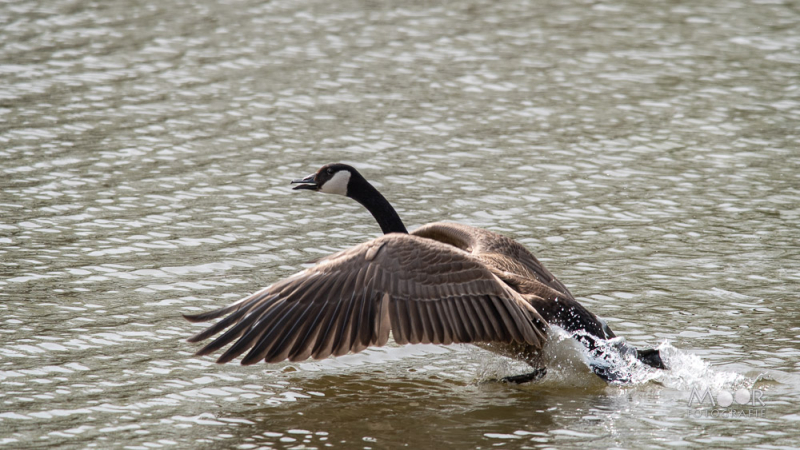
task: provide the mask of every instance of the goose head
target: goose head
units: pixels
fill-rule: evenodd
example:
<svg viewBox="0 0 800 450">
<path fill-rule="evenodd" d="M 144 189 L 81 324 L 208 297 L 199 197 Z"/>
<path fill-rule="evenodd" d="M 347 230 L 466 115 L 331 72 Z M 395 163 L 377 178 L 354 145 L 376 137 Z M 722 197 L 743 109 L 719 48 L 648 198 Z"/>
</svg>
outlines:
<svg viewBox="0 0 800 450">
<path fill-rule="evenodd" d="M 348 197 L 363 205 L 374 217 L 384 233 L 408 233 L 397 213 L 389 202 L 353 167 L 342 163 L 331 163 L 323 166 L 316 172 L 304 178 L 293 180 L 291 184 L 300 184 L 293 189 L 309 190 L 329 194 L 336 194 Z"/>
<path fill-rule="evenodd" d="M 331 163 L 323 166 L 316 172 L 304 178 L 293 180 L 291 184 L 300 184 L 293 189 L 297 190 L 306 189 L 328 194 L 336 194 L 346 196 L 351 196 L 352 191 L 349 187 L 351 180 L 360 177 L 360 174 L 352 167 L 348 165 L 339 163 Z"/>
</svg>

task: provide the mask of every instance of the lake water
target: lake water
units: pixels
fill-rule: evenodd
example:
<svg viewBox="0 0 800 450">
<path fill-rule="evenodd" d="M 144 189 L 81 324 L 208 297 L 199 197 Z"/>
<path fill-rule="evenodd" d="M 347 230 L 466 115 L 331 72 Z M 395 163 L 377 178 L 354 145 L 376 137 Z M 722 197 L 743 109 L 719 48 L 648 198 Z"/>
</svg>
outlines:
<svg viewBox="0 0 800 450">
<path fill-rule="evenodd" d="M 336 2 L 23 0 L 0 5 L 0 448 L 395 448 L 589 448 L 800 448 L 800 8 L 782 0 L 695 2 L 594 1 Z M 606 386 L 578 365 L 556 364 L 543 382 L 515 387 L 490 381 L 493 377 L 523 373 L 525 366 L 470 346 L 390 346 L 326 361 L 244 367 L 191 356 L 198 347 L 183 340 L 200 329 L 180 316 L 224 305 L 303 268 L 305 262 L 377 236 L 380 230 L 366 211 L 349 199 L 292 191 L 288 182 L 335 160 L 354 164 L 390 199 L 410 229 L 431 221 L 456 221 L 505 233 L 528 246 L 584 303 L 636 346 L 661 346 L 673 370 L 640 375 L 632 386 Z M 693 388 L 723 400 L 741 390 L 761 397 L 751 405 L 688 406 Z"/>
</svg>

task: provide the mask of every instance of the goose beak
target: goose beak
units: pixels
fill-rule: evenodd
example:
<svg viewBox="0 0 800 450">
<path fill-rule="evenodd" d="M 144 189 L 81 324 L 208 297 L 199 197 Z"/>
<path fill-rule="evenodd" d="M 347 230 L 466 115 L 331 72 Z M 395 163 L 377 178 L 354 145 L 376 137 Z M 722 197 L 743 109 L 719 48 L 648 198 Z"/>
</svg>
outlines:
<svg viewBox="0 0 800 450">
<path fill-rule="evenodd" d="M 310 190 L 316 190 L 320 189 L 316 183 L 316 173 L 315 173 L 301 179 L 292 180 L 291 184 L 301 184 L 293 188 L 293 190 L 299 190 L 303 189 Z"/>
</svg>

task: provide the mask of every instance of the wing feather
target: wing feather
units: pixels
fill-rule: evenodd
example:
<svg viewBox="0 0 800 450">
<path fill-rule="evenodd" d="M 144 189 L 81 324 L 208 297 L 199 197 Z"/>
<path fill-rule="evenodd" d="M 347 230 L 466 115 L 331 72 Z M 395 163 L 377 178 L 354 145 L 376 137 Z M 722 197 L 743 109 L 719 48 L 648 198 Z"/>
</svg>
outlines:
<svg viewBox="0 0 800 450">
<path fill-rule="evenodd" d="M 449 312 L 451 319 L 451 323 L 453 327 L 453 341 L 456 343 L 460 343 L 469 342 L 470 333 L 464 320 L 468 320 L 461 316 L 456 305 L 458 302 L 458 298 L 448 298 L 443 303 Z"/>
<path fill-rule="evenodd" d="M 392 333 L 396 342 L 401 345 L 403 345 L 411 343 L 410 338 L 412 333 L 410 319 L 407 309 L 407 302 L 396 299 L 390 299 L 390 311 L 393 313 L 389 315 L 392 329 Z"/>
<path fill-rule="evenodd" d="M 483 309 L 487 322 L 485 327 L 488 332 L 492 335 L 498 336 L 498 341 L 503 342 L 508 342 L 508 340 L 505 331 L 498 318 L 498 315 L 491 300 L 491 296 L 485 296 L 484 301 L 477 302 L 473 301 L 478 307 Z"/>
<path fill-rule="evenodd" d="M 276 335 L 276 331 L 281 329 L 281 322 L 285 322 L 287 319 L 297 315 L 303 311 L 305 306 L 299 302 L 295 302 L 287 308 L 273 307 L 275 313 L 270 317 L 270 321 L 274 326 L 269 326 L 253 327 L 250 332 L 254 332 L 254 337 L 247 345 L 249 351 L 246 356 L 242 359 L 241 364 L 246 365 L 254 364 L 266 356 L 267 352 L 277 343 L 272 339 Z M 242 348 L 235 354 L 227 355 L 230 350 L 226 352 L 224 362 L 227 362 L 248 349 Z"/>
<path fill-rule="evenodd" d="M 374 317 L 375 321 L 373 339 L 370 344 L 377 346 L 384 346 L 388 341 L 391 330 L 391 320 L 389 311 L 390 299 L 389 294 L 383 294 L 378 305 L 378 312 Z"/>
<path fill-rule="evenodd" d="M 452 303 L 459 315 L 460 322 L 464 328 L 466 333 L 466 340 L 462 342 L 469 342 L 473 340 L 477 341 L 479 338 L 481 329 L 478 324 L 478 319 L 475 312 L 472 308 L 467 308 L 469 297 L 465 296 L 454 300 Z"/>
<path fill-rule="evenodd" d="M 288 359 L 293 362 L 305 360 L 312 356 L 313 346 L 320 331 L 320 322 L 326 311 L 326 304 L 324 303 L 316 306 L 314 318 L 304 330 L 303 335 L 299 339 L 289 355 Z"/>
<path fill-rule="evenodd" d="M 261 352 L 253 356 L 252 361 L 255 363 L 262 359 L 268 362 L 279 362 L 288 359 L 290 353 L 299 339 L 304 328 L 309 326 L 309 318 L 315 315 L 314 311 L 318 305 L 312 302 L 305 304 L 298 302 L 298 307 L 295 314 L 286 313 L 279 321 L 288 325 L 282 329 L 277 327 L 272 330 L 279 330 L 263 336 L 259 342 L 260 347 L 264 341 L 270 343 L 264 346 Z M 250 358 L 249 354 L 246 359 Z"/>
<path fill-rule="evenodd" d="M 279 316 L 286 311 L 273 305 L 259 317 L 257 321 L 248 328 L 241 328 L 243 335 L 217 359 L 217 363 L 225 363 L 230 361 L 237 357 L 257 344 L 262 336 L 271 330 L 270 326 L 275 322 L 277 316 Z M 295 303 L 292 307 L 296 307 L 299 303 Z M 246 364 L 243 360 L 242 364 Z"/>
<path fill-rule="evenodd" d="M 352 349 L 354 353 L 359 352 L 367 348 L 373 339 L 372 337 L 376 327 L 368 325 L 372 320 L 375 314 L 374 308 L 377 298 L 376 294 L 372 288 L 368 292 L 364 290 L 364 298 L 361 307 L 356 328 L 354 330 L 356 334 L 355 338 L 357 346 Z"/>
<path fill-rule="evenodd" d="M 326 325 L 325 319 L 327 316 L 329 302 L 326 300 L 311 302 L 315 306 L 301 319 L 305 324 L 295 340 L 293 346 L 288 355 L 288 359 L 292 361 L 301 361 L 306 359 L 312 355 L 317 338 L 319 335 L 322 327 Z M 349 272 L 340 277 L 331 277 L 334 281 L 333 285 L 329 288 L 327 286 L 323 287 L 324 291 L 328 293 L 328 298 L 336 298 L 340 297 L 342 292 L 349 292 L 353 290 L 353 286 L 359 273 Z"/>
<path fill-rule="evenodd" d="M 446 304 L 447 298 L 429 303 L 429 313 L 437 324 L 441 334 L 439 342 L 443 345 L 449 345 L 453 343 L 453 330 L 455 327 L 452 321 L 449 310 Z"/>
<path fill-rule="evenodd" d="M 430 341 L 427 337 L 424 323 L 420 316 L 420 313 L 417 307 L 417 301 L 413 299 L 408 299 L 404 305 L 409 316 L 409 319 L 411 326 L 409 343 L 416 344 L 420 343 L 429 345 Z"/>
<path fill-rule="evenodd" d="M 195 353 L 198 356 L 203 356 L 214 352 L 237 339 L 248 330 L 251 324 L 262 318 L 262 314 L 269 309 L 277 298 L 277 296 L 272 298 L 273 302 L 267 301 L 260 305 L 253 308 L 249 315 L 232 327 L 222 335 Z M 205 331 L 214 329 L 216 327 L 211 327 Z"/>
<path fill-rule="evenodd" d="M 511 316 L 507 309 L 507 305 L 502 302 L 499 298 L 493 296 L 490 297 L 493 304 L 503 325 L 503 330 L 509 334 L 510 340 L 516 342 L 523 341 L 524 338 L 520 335 L 515 322 Z"/>
<path fill-rule="evenodd" d="M 342 296 L 339 296 L 331 310 L 329 315 L 326 315 L 325 330 L 321 335 L 314 348 L 311 356 L 315 359 L 323 359 L 331 356 L 334 347 L 335 329 L 338 318 L 341 314 L 342 307 L 345 302 Z"/>
<path fill-rule="evenodd" d="M 232 343 L 217 361 L 225 363 L 248 351 L 241 363 L 251 364 L 263 359 L 268 362 L 299 361 L 312 357 L 318 359 L 361 351 L 371 345 L 385 345 L 392 331 L 397 343 L 432 343 L 439 344 L 485 342 L 516 342 L 538 349 L 542 346 L 546 324 L 534 309 L 525 307 L 523 299 L 495 275 L 496 269 L 489 267 L 479 258 L 452 246 L 413 235 L 390 234 L 325 258 L 319 264 L 260 291 L 231 306 L 210 312 L 187 316 L 189 321 L 203 321 L 226 316 L 218 322 L 190 338 L 193 343 L 227 330 L 199 351 L 198 355 L 210 354 Z"/>
<path fill-rule="evenodd" d="M 345 303 L 343 313 L 339 315 L 337 321 L 334 325 L 336 332 L 336 338 L 333 345 L 333 356 L 342 356 L 348 352 L 350 344 L 350 333 L 352 326 L 351 315 L 357 296 L 355 290 L 351 296 L 350 300 Z"/>
</svg>

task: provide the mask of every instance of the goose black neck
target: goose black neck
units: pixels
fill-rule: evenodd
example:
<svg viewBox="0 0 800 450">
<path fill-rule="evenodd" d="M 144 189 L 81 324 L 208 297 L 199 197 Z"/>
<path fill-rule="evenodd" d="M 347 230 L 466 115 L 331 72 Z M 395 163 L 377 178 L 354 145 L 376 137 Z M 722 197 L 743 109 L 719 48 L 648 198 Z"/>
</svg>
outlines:
<svg viewBox="0 0 800 450">
<path fill-rule="evenodd" d="M 404 224 L 395 210 L 382 194 L 376 189 L 365 179 L 359 174 L 354 174 L 348 185 L 347 196 L 354 199 L 361 204 L 371 213 L 378 223 L 384 234 L 393 233 L 399 233 L 408 234 Z"/>
</svg>

